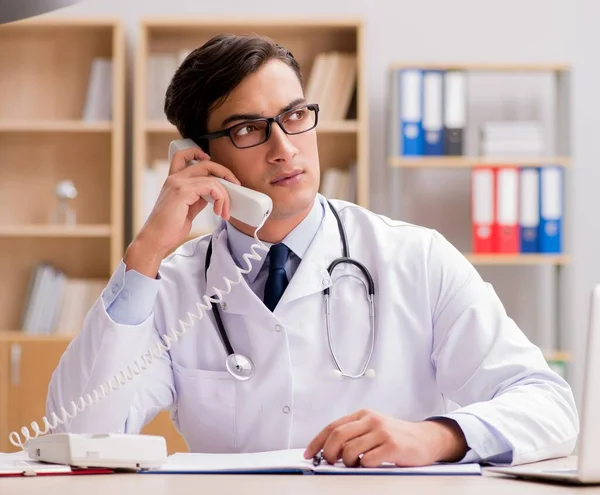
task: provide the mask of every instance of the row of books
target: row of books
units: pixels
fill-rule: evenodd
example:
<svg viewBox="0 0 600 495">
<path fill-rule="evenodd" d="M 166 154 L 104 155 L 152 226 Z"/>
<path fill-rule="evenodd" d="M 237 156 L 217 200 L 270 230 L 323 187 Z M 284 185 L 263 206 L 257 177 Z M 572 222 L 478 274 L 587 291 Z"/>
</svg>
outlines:
<svg viewBox="0 0 600 495">
<path fill-rule="evenodd" d="M 191 51 L 191 49 L 182 49 L 173 53 L 155 53 L 148 56 L 146 68 L 146 105 L 147 119 L 152 120 L 165 120 L 164 105 L 166 91 L 176 70 Z"/>
<path fill-rule="evenodd" d="M 323 196 L 329 199 L 338 199 L 356 203 L 357 199 L 357 174 L 356 163 L 352 162 L 346 169 L 330 167 L 323 172 L 320 184 L 319 191 Z"/>
<path fill-rule="evenodd" d="M 112 59 L 103 57 L 95 57 L 91 63 L 85 102 L 82 111 L 82 120 L 87 121 L 109 121 L 112 117 L 112 104 L 113 68 Z"/>
<path fill-rule="evenodd" d="M 319 121 L 337 121 L 355 117 L 355 105 L 353 101 L 356 97 L 357 63 L 356 54 L 334 51 L 317 53 L 306 86 L 305 97 L 309 103 L 319 103 Z"/>
<path fill-rule="evenodd" d="M 108 281 L 103 279 L 68 277 L 65 273 L 48 262 L 40 262 L 33 269 L 28 288 L 22 317 L 21 328 L 26 334 L 76 334 L 82 327 L 84 319 L 92 305 L 100 296 Z"/>
<path fill-rule="evenodd" d="M 306 86 L 305 97 L 309 103 L 318 103 L 320 108 L 319 121 L 333 121 L 354 118 L 355 108 L 357 69 L 356 54 L 336 51 L 318 53 L 314 60 Z M 151 120 L 164 120 L 164 99 L 167 88 L 175 71 L 191 51 L 190 49 L 182 49 L 175 53 L 160 53 L 150 54 L 147 61 L 147 118 Z"/>
<path fill-rule="evenodd" d="M 443 155 L 462 155 L 464 148 L 464 137 L 467 118 L 467 104 L 466 73 L 460 70 L 426 70 L 418 68 L 397 69 L 396 88 L 398 104 L 393 118 L 398 122 L 399 137 L 397 153 L 402 156 Z"/>
<path fill-rule="evenodd" d="M 481 253 L 562 253 L 562 245 L 564 182 L 564 171 L 560 166 L 537 167 L 525 167 L 505 166 L 496 168 L 483 165 L 472 169 L 472 218 L 473 252 Z"/>
</svg>

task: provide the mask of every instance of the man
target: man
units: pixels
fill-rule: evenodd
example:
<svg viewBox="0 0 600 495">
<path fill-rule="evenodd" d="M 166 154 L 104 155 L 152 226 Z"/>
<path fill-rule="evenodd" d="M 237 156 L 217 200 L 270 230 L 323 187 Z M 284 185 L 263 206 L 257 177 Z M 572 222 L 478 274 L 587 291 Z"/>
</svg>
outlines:
<svg viewBox="0 0 600 495">
<path fill-rule="evenodd" d="M 130 246 L 99 301 L 91 309 L 83 329 L 67 349 L 51 381 L 47 405 L 48 414 L 91 392 L 119 373 L 163 338 L 168 349 L 138 376 L 59 427 L 69 431 L 137 432 L 162 409 L 171 408 L 173 420 L 193 452 L 243 452 L 305 447 L 307 459 L 321 452 L 326 461 L 375 466 L 386 461 L 409 467 L 442 461 L 457 462 L 523 463 L 571 453 L 578 433 L 578 417 L 569 385 L 549 369 L 539 349 L 532 345 L 507 315 L 492 288 L 481 280 L 476 270 L 437 232 L 374 214 L 342 200 L 329 203 L 318 194 L 319 164 L 316 130 L 318 106 L 304 100 L 300 70 L 291 53 L 263 37 L 225 35 L 214 38 L 190 54 L 174 76 L 166 96 L 165 113 L 181 134 L 200 145 L 174 154 L 170 174 L 147 221 Z M 236 267 L 246 267 L 243 255 L 252 251 L 254 229 L 229 216 L 229 198 L 217 176 L 267 194 L 274 200 L 272 213 L 258 235 L 270 250 L 228 293 L 224 277 L 237 281 Z M 348 264 L 329 273 L 328 265 L 341 255 L 341 239 L 333 208 L 339 214 L 352 257 L 368 268 L 375 285 L 375 341 L 370 362 L 370 315 L 360 271 Z M 207 204 L 202 195 L 214 197 L 214 211 L 225 219 L 213 234 L 184 243 L 195 217 Z M 233 351 L 252 360 L 255 374 L 247 381 L 236 380 L 226 369 L 227 352 L 215 322 L 221 318 Z M 198 319 L 204 295 L 213 296 L 221 290 L 224 301 Z M 331 288 L 329 324 L 327 328 L 323 288 Z M 371 371 L 356 379 L 339 376 L 358 373 L 365 362 Z M 328 335 L 339 367 L 333 361 Z M 174 342 L 178 331 L 188 330 Z"/>
</svg>

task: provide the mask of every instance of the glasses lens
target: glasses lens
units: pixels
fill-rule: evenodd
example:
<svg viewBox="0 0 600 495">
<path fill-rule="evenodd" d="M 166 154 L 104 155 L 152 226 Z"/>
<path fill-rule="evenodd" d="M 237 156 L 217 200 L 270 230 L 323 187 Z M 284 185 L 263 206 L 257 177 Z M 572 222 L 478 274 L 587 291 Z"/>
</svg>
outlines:
<svg viewBox="0 0 600 495">
<path fill-rule="evenodd" d="M 282 115 L 281 121 L 284 128 L 287 133 L 292 134 L 302 133 L 311 129 L 315 126 L 316 120 L 316 113 L 312 108 L 304 107 L 300 107 L 292 110 Z"/>
<path fill-rule="evenodd" d="M 231 137 L 235 145 L 240 148 L 249 147 L 254 146 L 263 142 L 266 140 L 267 130 L 267 122 L 263 121 L 250 121 L 240 124 L 231 130 Z"/>
</svg>

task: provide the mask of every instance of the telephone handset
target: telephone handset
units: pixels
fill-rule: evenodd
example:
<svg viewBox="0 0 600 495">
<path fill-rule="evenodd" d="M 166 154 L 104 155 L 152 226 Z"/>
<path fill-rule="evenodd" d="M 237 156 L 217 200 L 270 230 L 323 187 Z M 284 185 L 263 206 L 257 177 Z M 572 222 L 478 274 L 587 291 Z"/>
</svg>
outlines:
<svg viewBox="0 0 600 495">
<path fill-rule="evenodd" d="M 188 320 L 179 319 L 179 331 L 172 328 L 160 337 L 159 341 L 131 363 L 128 367 L 99 385 L 89 393 L 71 402 L 57 412 L 52 412 L 49 420 L 45 415 L 42 419 L 42 428 L 35 421 L 30 424 L 33 435 L 26 426 L 21 428 L 22 437 L 16 432 L 10 432 L 9 439 L 12 445 L 27 451 L 31 458 L 40 461 L 55 462 L 59 459 L 71 459 L 63 462 L 75 465 L 82 465 L 102 467 L 120 467 L 125 463 L 132 463 L 132 450 L 119 443 L 125 441 L 123 435 L 103 435 L 104 454 L 99 455 L 97 447 L 88 451 L 97 457 L 86 459 L 75 458 L 73 454 L 65 457 L 65 445 L 77 442 L 83 446 L 89 446 L 98 441 L 98 435 L 73 434 L 57 434 L 45 435 L 61 424 L 69 423 L 72 419 L 139 375 L 185 334 L 194 324 L 196 320 L 202 319 L 205 311 L 212 309 L 212 303 L 221 303 L 232 287 L 242 281 L 244 275 L 251 271 L 251 259 L 262 260 L 256 249 L 268 252 L 268 247 L 261 242 L 257 235 L 272 211 L 272 201 L 270 197 L 262 193 L 240 186 L 220 178 L 230 197 L 230 213 L 232 217 L 256 228 L 254 235 L 256 243 L 251 246 L 250 253 L 245 253 L 242 258 L 246 267 L 236 266 L 237 279 L 233 280 L 223 277 L 226 288 L 222 289 L 213 287 L 196 303 L 197 315 L 190 311 L 186 312 Z M 175 152 L 196 145 L 191 139 L 172 141 L 169 147 L 169 162 Z M 137 449 L 148 445 L 146 435 L 127 435 L 126 440 L 130 446 L 133 441 Z M 166 452 L 162 445 L 156 444 L 157 452 Z M 207 201 L 212 204 L 212 197 L 205 197 Z M 139 437 L 139 443 L 133 437 Z M 208 293 L 215 294 L 211 298 Z"/>
<path fill-rule="evenodd" d="M 230 199 L 230 213 L 232 217 L 248 225 L 256 227 L 267 217 L 270 215 L 272 207 L 272 201 L 270 197 L 265 194 L 236 184 L 221 178 L 218 179 L 228 192 Z M 177 152 L 190 147 L 197 147 L 193 140 L 189 139 L 171 141 L 169 148 L 169 162 L 171 162 L 173 155 Z M 203 199 L 212 204 L 214 203 L 213 197 L 203 195 Z M 197 163 L 196 159 L 188 163 Z"/>
</svg>

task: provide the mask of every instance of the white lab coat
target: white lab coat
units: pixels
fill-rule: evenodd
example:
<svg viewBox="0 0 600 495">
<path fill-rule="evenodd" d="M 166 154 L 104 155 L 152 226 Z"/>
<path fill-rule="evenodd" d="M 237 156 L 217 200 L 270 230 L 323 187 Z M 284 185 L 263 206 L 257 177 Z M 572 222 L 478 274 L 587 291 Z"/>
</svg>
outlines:
<svg viewBox="0 0 600 495">
<path fill-rule="evenodd" d="M 342 416 L 366 407 L 410 422 L 445 413 L 472 426 L 470 446 L 487 456 L 485 429 L 475 428 L 474 419 L 496 433 L 513 449 L 513 465 L 571 453 L 580 427 L 573 396 L 566 382 L 549 369 L 539 349 L 531 344 L 505 312 L 492 287 L 482 280 L 470 263 L 436 231 L 385 218 L 349 203 L 334 201 L 346 229 L 352 257 L 367 265 L 376 283 L 376 343 L 371 364 L 376 378 L 336 379 L 326 336 L 323 289 L 334 282 L 326 270 L 330 262 L 341 255 L 340 237 L 333 213 L 326 207 L 323 222 L 273 314 L 244 282 L 234 285 L 220 312 L 235 351 L 253 359 L 256 369 L 254 378 L 243 382 L 233 379 L 225 369 L 226 353 L 219 338 L 213 315 L 209 311 L 170 351 L 131 382 L 82 413 L 61 430 L 86 431 L 137 432 L 162 409 L 171 407 L 173 420 L 193 452 L 242 452 L 304 447 L 325 425 Z M 110 319 L 100 298 L 89 312 L 82 331 L 71 343 L 52 378 L 47 403 L 48 414 L 93 389 L 133 362 L 163 334 L 197 311 L 196 304 L 210 287 L 225 288 L 223 277 L 235 278 L 234 262 L 227 248 L 226 230 L 222 226 L 216 231 L 212 259 L 205 284 L 204 262 L 209 236 L 190 241 L 162 262 L 159 293 L 151 316 L 138 326 L 118 325 Z M 334 285 L 332 293 L 332 337 L 337 356 L 345 370 L 353 373 L 362 367 L 369 339 L 369 317 L 363 286 L 354 278 L 346 277 Z M 106 288 L 123 282 L 123 265 Z M 338 273 L 358 273 L 346 264 Z"/>
</svg>

